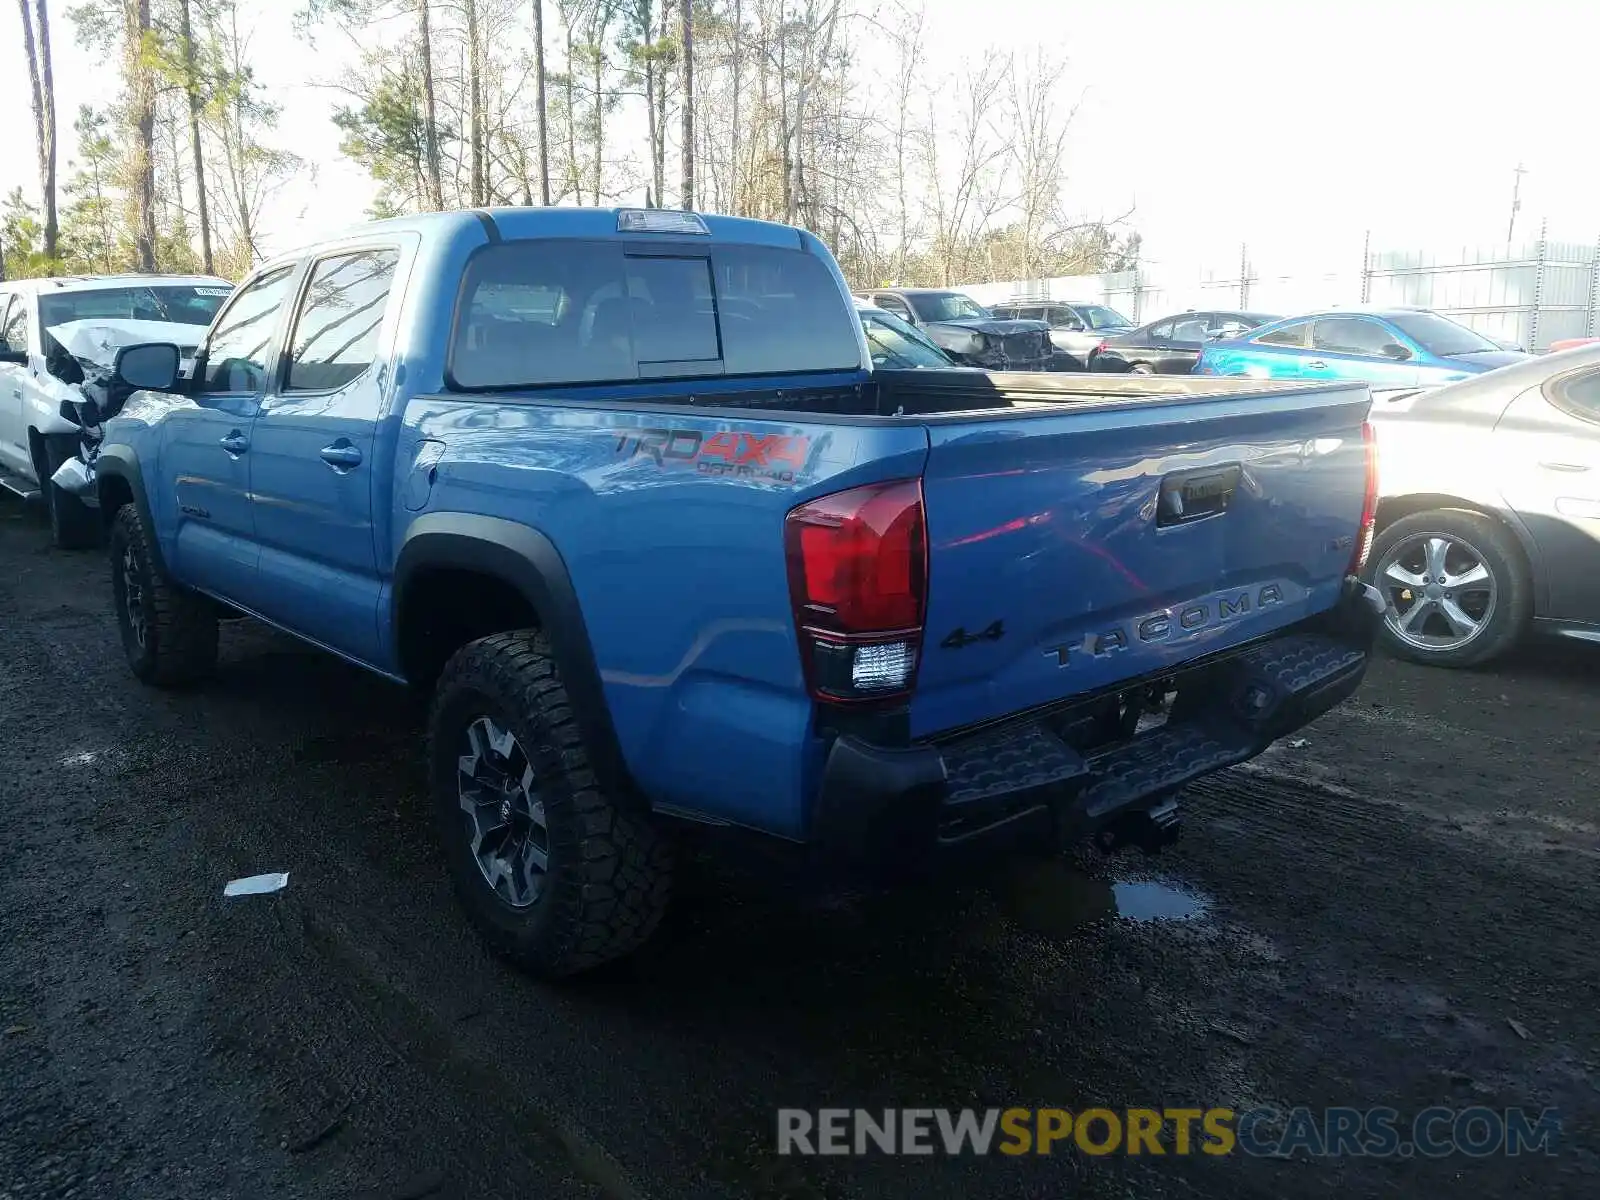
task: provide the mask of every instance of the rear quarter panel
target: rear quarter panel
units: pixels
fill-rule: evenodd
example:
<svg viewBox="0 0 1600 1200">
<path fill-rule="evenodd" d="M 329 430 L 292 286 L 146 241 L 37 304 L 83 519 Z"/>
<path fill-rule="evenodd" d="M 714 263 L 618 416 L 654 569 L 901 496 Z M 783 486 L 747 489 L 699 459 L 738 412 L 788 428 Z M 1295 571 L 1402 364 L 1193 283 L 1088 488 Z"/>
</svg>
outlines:
<svg viewBox="0 0 1600 1200">
<path fill-rule="evenodd" d="M 787 836 L 801 835 L 819 766 L 791 612 L 782 536 L 785 513 L 810 497 L 874 481 L 920 475 L 928 452 L 924 427 L 831 419 L 824 425 L 782 415 L 718 413 L 644 403 L 645 387 L 582 388 L 524 399 L 423 396 L 411 402 L 403 424 L 400 471 L 426 438 L 445 446 L 425 508 L 407 511 L 403 478 L 392 515 L 393 562 L 409 522 L 427 511 L 497 516 L 538 529 L 557 546 L 576 590 L 621 748 L 630 772 L 655 804 Z M 718 386 L 696 384 L 697 402 L 711 404 Z"/>
</svg>

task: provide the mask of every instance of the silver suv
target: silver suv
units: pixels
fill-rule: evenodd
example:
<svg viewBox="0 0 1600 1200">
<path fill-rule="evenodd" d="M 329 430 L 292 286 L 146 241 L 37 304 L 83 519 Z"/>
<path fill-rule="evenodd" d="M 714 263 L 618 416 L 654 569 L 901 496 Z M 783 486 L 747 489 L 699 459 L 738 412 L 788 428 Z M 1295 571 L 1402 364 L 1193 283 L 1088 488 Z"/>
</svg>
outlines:
<svg viewBox="0 0 1600 1200">
<path fill-rule="evenodd" d="M 996 317 L 1027 320 L 1041 320 L 1049 324 L 1051 344 L 1058 353 L 1069 355 L 1075 360 L 1074 369 L 1086 369 L 1092 352 L 1104 338 L 1125 332 L 1133 328 L 1133 322 L 1109 306 L 1093 303 L 1017 300 L 989 306 Z"/>
</svg>

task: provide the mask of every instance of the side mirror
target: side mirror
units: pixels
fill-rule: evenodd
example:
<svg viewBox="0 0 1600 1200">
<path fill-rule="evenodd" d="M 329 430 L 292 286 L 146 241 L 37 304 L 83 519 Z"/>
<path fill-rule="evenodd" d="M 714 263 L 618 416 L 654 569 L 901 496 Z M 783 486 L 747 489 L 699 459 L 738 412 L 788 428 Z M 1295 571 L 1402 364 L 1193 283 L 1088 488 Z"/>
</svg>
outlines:
<svg viewBox="0 0 1600 1200">
<path fill-rule="evenodd" d="M 1406 361 L 1412 357 L 1411 351 L 1399 343 L 1388 343 L 1382 349 L 1383 356 L 1395 361 Z"/>
<path fill-rule="evenodd" d="M 26 351 L 15 351 L 4 345 L 0 345 L 0 364 L 27 365 L 29 357 Z"/>
<path fill-rule="evenodd" d="M 178 378 L 181 353 L 175 344 L 152 343 L 121 348 L 117 353 L 113 369 L 116 379 L 127 386 L 136 389 L 162 391 L 172 390 Z"/>
<path fill-rule="evenodd" d="M 1069 317 L 1062 321 L 1057 327 L 1072 332 L 1083 332 L 1085 328 L 1084 323 L 1079 319 L 1075 317 Z"/>
</svg>

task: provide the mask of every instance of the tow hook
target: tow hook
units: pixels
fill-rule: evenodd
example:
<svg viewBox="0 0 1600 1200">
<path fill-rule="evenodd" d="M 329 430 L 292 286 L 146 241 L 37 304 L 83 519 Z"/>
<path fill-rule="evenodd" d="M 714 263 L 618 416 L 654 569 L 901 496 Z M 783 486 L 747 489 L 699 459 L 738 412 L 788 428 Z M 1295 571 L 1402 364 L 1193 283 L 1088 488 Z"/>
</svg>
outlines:
<svg viewBox="0 0 1600 1200">
<path fill-rule="evenodd" d="M 1181 831 L 1181 814 L 1176 800 L 1169 798 L 1158 803 L 1146 810 L 1124 814 L 1099 832 L 1094 842 L 1101 851 L 1110 854 L 1130 846 L 1152 855 L 1177 841 Z"/>
</svg>

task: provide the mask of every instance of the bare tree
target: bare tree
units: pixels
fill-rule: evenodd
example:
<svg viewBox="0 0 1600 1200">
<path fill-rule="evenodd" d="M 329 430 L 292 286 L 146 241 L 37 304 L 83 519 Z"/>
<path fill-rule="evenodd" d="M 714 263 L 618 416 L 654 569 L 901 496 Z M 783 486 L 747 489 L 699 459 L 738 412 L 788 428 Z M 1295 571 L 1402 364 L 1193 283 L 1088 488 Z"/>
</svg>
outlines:
<svg viewBox="0 0 1600 1200">
<path fill-rule="evenodd" d="M 220 227 L 230 240 L 226 259 L 235 276 L 248 270 L 261 256 L 261 215 L 266 202 L 302 164 L 294 154 L 270 147 L 265 138 L 276 125 L 280 109 L 259 96 L 260 87 L 251 68 L 251 34 L 241 28 L 236 4 L 221 5 L 209 23 L 209 41 L 218 76 L 217 93 L 207 111 L 208 130 L 221 152 L 219 164 L 213 158 Z"/>
<path fill-rule="evenodd" d="M 594 0 L 589 9 L 588 37 L 585 52 L 591 71 L 591 126 L 593 175 L 590 182 L 593 206 L 599 207 L 604 179 L 606 115 L 613 101 L 607 87 L 607 75 L 610 69 L 608 49 L 608 34 L 616 13 L 616 0 Z"/>
<path fill-rule="evenodd" d="M 427 198 L 429 207 L 435 211 L 443 209 L 444 205 L 440 165 L 436 96 L 434 82 L 430 0 L 416 0 L 419 47 L 423 100 L 423 127 Z"/>
<path fill-rule="evenodd" d="M 577 140 L 578 108 L 576 93 L 576 29 L 592 0 L 555 0 L 562 25 L 564 41 L 564 61 L 565 69 L 561 78 L 562 93 L 562 113 L 565 126 L 566 156 L 562 196 L 570 195 L 576 204 L 582 204 L 582 182 Z"/>
<path fill-rule="evenodd" d="M 156 97 L 155 78 L 145 55 L 145 46 L 151 31 L 151 0 L 124 0 L 124 74 L 133 139 L 128 151 L 128 171 L 131 181 L 129 190 L 137 269 L 151 273 L 156 270 L 156 205 L 154 140 Z"/>
<path fill-rule="evenodd" d="M 981 55 L 949 79 L 929 79 L 923 0 L 588 0 L 511 0 L 299 0 L 341 27 L 363 54 L 339 84 L 352 102 L 335 113 L 347 155 L 366 166 L 381 188 L 374 212 L 402 212 L 430 206 L 430 128 L 437 151 L 443 204 L 596 203 L 637 191 L 651 203 L 729 211 L 799 224 L 829 242 L 851 280 L 963 283 L 1114 261 L 1122 244 L 1105 220 L 1067 218 L 1065 125 L 1071 118 L 1066 70 L 1050 55 Z M 422 3 L 431 10 L 428 53 L 418 57 Z M 896 61 L 866 60 L 868 43 L 882 43 Z M 225 143 L 213 134 L 207 158 L 222 158 Z M 679 154 L 681 177 L 668 182 L 673 154 Z M 234 0 L 190 0 L 197 10 Z"/>
<path fill-rule="evenodd" d="M 912 135 L 912 97 L 919 80 L 923 47 L 922 36 L 926 13 L 920 4 L 916 8 L 905 12 L 895 37 L 898 59 L 894 93 L 895 109 L 894 149 L 898 226 L 894 278 L 895 284 L 903 284 L 912 236 L 910 203 L 908 198 L 910 166 L 908 144 Z"/>
<path fill-rule="evenodd" d="M 1023 278 L 1041 278 L 1044 255 L 1050 251 L 1049 231 L 1063 232 L 1059 212 L 1064 176 L 1067 138 L 1076 107 L 1061 113 L 1058 97 L 1065 70 L 1064 62 L 1051 58 L 1041 48 L 1013 76 L 1010 98 L 1013 133 L 1010 150 L 1015 172 Z"/>
<path fill-rule="evenodd" d="M 200 90 L 196 50 L 191 12 L 191 0 L 180 0 L 180 29 L 184 87 L 187 104 L 192 161 L 196 187 L 196 198 L 203 270 L 209 275 L 215 272 L 211 224 L 205 174 L 201 118 L 203 102 Z"/>
<path fill-rule="evenodd" d="M 533 25 L 536 86 L 538 164 L 541 204 L 549 206 L 551 201 L 547 130 L 548 116 L 543 11 L 543 0 L 533 0 Z"/>
<path fill-rule="evenodd" d="M 679 0 L 681 11 L 681 40 L 683 91 L 681 103 L 682 112 L 681 175 L 681 207 L 687 211 L 695 208 L 695 108 L 693 22 L 692 0 Z"/>
<path fill-rule="evenodd" d="M 58 249 L 56 116 L 47 1 L 36 0 L 37 35 L 28 10 L 27 0 L 18 0 L 30 77 L 32 108 L 35 128 L 36 148 L 44 217 L 43 232 L 45 257 L 52 263 L 58 258 Z"/>
<path fill-rule="evenodd" d="M 792 110 L 793 125 L 788 139 L 792 149 L 789 162 L 794 176 L 788 191 L 789 209 L 786 219 L 792 224 L 796 223 L 807 189 L 804 173 L 805 157 L 802 140 L 808 109 L 823 64 L 831 52 L 840 10 L 840 0 L 831 0 L 826 8 L 819 11 L 817 0 L 807 0 L 795 100 Z"/>
<path fill-rule="evenodd" d="M 958 106 L 954 145 L 956 168 L 948 180 L 943 173 L 939 150 L 943 131 L 937 126 L 936 107 L 930 98 L 922 141 L 928 176 L 928 199 L 935 228 L 933 252 L 938 262 L 941 283 L 952 286 L 959 270 L 966 271 L 971 243 L 988 229 L 991 218 L 1003 207 L 997 170 L 1009 153 L 1005 138 L 993 122 L 1013 66 L 1010 57 L 991 50 L 976 64 L 969 64 L 955 83 L 954 90 Z"/>
<path fill-rule="evenodd" d="M 735 212 L 739 211 L 740 199 L 740 150 L 741 116 L 740 95 L 742 79 L 743 13 L 742 0 L 733 0 L 731 39 L 732 46 L 731 63 L 731 139 L 729 163 L 729 186 L 730 206 Z"/>
<path fill-rule="evenodd" d="M 630 79 L 643 84 L 646 113 L 646 130 L 654 203 L 660 204 L 665 190 L 665 155 L 666 125 L 664 64 L 660 51 L 661 41 L 656 23 L 658 14 L 665 21 L 666 0 L 629 0 L 625 12 L 626 34 L 630 39 L 626 49 L 631 65 Z"/>
<path fill-rule="evenodd" d="M 471 206 L 483 205 L 486 199 L 484 114 L 483 107 L 482 50 L 478 18 L 477 0 L 463 0 L 466 26 L 468 68 L 469 192 Z"/>
</svg>

